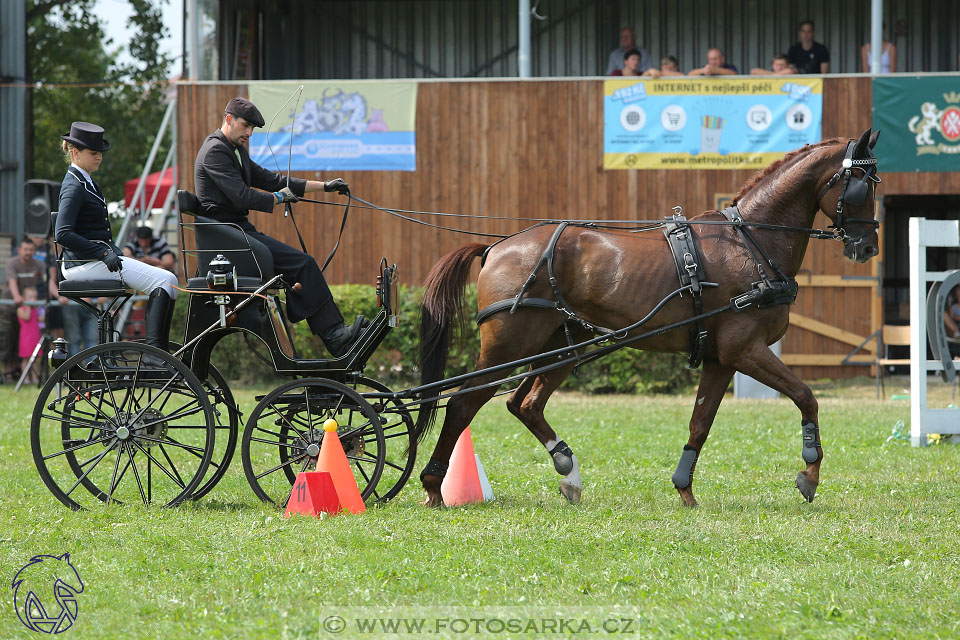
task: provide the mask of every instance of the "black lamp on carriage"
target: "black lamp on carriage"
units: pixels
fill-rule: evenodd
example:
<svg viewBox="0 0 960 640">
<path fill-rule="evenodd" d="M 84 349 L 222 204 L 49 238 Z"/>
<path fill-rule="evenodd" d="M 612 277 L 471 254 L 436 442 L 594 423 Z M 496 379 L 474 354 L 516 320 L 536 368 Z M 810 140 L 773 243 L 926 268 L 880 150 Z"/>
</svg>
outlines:
<svg viewBox="0 0 960 640">
<path fill-rule="evenodd" d="M 209 289 L 224 293 L 219 293 L 213 297 L 213 303 L 217 304 L 219 308 L 221 327 L 226 327 L 226 310 L 231 301 L 230 296 L 225 292 L 236 291 L 237 280 L 236 270 L 231 261 L 221 254 L 217 254 L 208 264 L 208 271 L 206 275 L 206 282 Z"/>
</svg>

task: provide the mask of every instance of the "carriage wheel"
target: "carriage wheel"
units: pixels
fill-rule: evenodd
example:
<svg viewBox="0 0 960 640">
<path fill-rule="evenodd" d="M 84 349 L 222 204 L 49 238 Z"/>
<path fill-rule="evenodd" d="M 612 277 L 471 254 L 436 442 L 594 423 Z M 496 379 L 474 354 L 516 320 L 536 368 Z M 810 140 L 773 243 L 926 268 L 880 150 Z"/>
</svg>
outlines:
<svg viewBox="0 0 960 640">
<path fill-rule="evenodd" d="M 233 458 L 239 433 L 241 414 L 235 402 L 230 389 L 223 375 L 211 363 L 207 378 L 203 383 L 212 406 L 214 416 L 215 444 L 207 475 L 200 487 L 190 497 L 196 501 L 209 493 L 225 474 Z"/>
<path fill-rule="evenodd" d="M 380 415 L 386 443 L 386 454 L 384 460 L 384 471 L 377 486 L 384 490 L 374 490 L 374 496 L 379 503 L 385 503 L 394 498 L 402 489 L 412 473 L 416 460 L 417 440 L 414 428 L 414 419 L 400 400 L 369 399 L 374 408 Z M 366 391 L 391 392 L 388 387 L 377 381 L 361 376 L 356 382 L 356 389 L 362 393 Z"/>
<path fill-rule="evenodd" d="M 314 470 L 324 434 L 323 423 L 332 417 L 340 426 L 337 432 L 349 461 L 362 497 L 365 501 L 372 496 L 384 468 L 385 442 L 380 417 L 359 393 L 339 383 L 325 379 L 311 378 L 287 382 L 263 397 L 250 416 L 241 439 L 241 453 L 245 475 L 255 494 L 263 501 L 285 506 L 297 473 Z"/>
<path fill-rule="evenodd" d="M 31 444 L 35 463 L 44 483 L 62 503 L 76 510 L 107 502 L 176 505 L 194 493 L 206 471 L 215 446 L 214 415 L 205 387 L 182 362 L 165 352 L 147 345 L 125 341 L 94 346 L 69 358 L 51 376 L 40 391 L 31 422 Z"/>
</svg>

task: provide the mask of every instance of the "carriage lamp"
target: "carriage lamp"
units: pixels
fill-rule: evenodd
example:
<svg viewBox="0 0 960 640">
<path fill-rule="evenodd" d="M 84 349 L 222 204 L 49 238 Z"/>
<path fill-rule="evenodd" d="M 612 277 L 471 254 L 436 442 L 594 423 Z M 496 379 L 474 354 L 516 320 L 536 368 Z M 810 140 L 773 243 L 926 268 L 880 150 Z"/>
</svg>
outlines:
<svg viewBox="0 0 960 640">
<path fill-rule="evenodd" d="M 217 254 L 215 258 L 209 262 L 208 267 L 209 269 L 206 275 L 206 281 L 209 288 L 228 291 L 236 291 L 236 270 L 232 263 L 223 254 Z"/>
<path fill-rule="evenodd" d="M 53 341 L 51 350 L 48 354 L 48 361 L 52 369 L 58 368 L 68 357 L 68 342 L 62 338 L 58 338 Z"/>
<path fill-rule="evenodd" d="M 215 258 L 208 263 L 208 271 L 206 277 L 207 287 L 214 291 L 223 292 L 213 296 L 213 303 L 219 307 L 220 327 L 227 327 L 227 308 L 231 302 L 231 297 L 224 292 L 236 291 L 237 278 L 235 268 L 231 261 L 221 254 L 217 254 Z"/>
</svg>

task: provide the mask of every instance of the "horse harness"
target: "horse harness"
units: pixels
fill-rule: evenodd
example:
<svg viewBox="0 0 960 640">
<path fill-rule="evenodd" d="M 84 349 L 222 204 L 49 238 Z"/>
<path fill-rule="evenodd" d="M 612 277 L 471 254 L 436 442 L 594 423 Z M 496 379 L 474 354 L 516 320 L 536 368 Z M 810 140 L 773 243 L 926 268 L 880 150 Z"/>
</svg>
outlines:
<svg viewBox="0 0 960 640">
<path fill-rule="evenodd" d="M 825 196 L 828 191 L 842 179 L 842 185 L 841 192 L 836 205 L 836 222 L 829 228 L 834 229 L 835 236 L 846 244 L 860 245 L 864 238 L 879 227 L 879 221 L 875 219 L 868 220 L 857 218 L 855 223 L 870 225 L 857 236 L 849 236 L 845 229 L 844 204 L 859 205 L 863 203 L 869 191 L 869 182 L 878 183 L 883 182 L 877 174 L 877 158 L 869 154 L 868 158 L 854 159 L 856 141 L 849 141 L 841 167 L 828 182 L 820 193 L 817 199 L 818 204 Z M 862 177 L 853 178 L 853 169 L 860 169 L 863 173 Z"/>
</svg>

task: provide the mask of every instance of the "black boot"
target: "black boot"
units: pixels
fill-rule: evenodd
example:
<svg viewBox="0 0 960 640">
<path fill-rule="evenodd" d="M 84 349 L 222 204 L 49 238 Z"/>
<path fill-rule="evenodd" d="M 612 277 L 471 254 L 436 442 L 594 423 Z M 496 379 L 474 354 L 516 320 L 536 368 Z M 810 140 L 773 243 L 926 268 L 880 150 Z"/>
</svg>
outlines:
<svg viewBox="0 0 960 640">
<path fill-rule="evenodd" d="M 333 356 L 338 358 L 345 354 L 369 324 L 369 320 L 359 314 L 352 325 L 348 326 L 341 322 L 325 329 L 320 334 L 321 339 L 328 350 Z"/>
<path fill-rule="evenodd" d="M 166 352 L 169 348 L 169 333 L 175 302 L 163 288 L 157 288 L 150 294 L 145 311 L 145 328 L 146 344 L 156 347 Z"/>
</svg>

